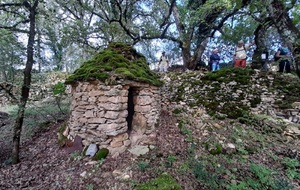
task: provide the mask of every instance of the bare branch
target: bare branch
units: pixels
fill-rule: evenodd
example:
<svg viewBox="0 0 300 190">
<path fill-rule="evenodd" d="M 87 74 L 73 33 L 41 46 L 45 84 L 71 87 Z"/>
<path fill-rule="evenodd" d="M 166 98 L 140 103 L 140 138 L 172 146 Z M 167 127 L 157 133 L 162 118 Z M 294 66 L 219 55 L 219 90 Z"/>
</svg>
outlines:
<svg viewBox="0 0 300 190">
<path fill-rule="evenodd" d="M 4 4 L 0 4 L 0 9 L 4 7 L 12 7 L 15 6 L 13 7 L 22 6 L 25 4 L 21 3 L 2 3 Z"/>
<path fill-rule="evenodd" d="M 173 8 L 176 4 L 176 0 L 172 0 L 170 3 L 168 14 L 164 17 L 164 21 L 160 24 L 160 28 L 164 27 L 168 22 L 169 19 L 172 13 Z"/>
<path fill-rule="evenodd" d="M 12 31 L 22 33 L 29 33 L 29 32 L 28 30 L 18 29 L 17 26 L 21 24 L 24 24 L 29 23 L 29 19 L 25 20 L 23 20 L 18 22 L 11 26 L 1 26 L 0 24 L 0 28 L 6 29 Z"/>
</svg>

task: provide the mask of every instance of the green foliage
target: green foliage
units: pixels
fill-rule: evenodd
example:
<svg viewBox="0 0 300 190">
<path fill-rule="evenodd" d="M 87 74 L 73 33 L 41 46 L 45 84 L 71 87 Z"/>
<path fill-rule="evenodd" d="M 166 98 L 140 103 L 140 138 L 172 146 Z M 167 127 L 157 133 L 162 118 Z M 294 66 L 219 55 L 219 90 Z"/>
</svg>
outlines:
<svg viewBox="0 0 300 190">
<path fill-rule="evenodd" d="M 220 183 L 221 185 L 222 181 L 218 179 L 218 178 L 214 173 L 207 171 L 205 167 L 200 161 L 194 160 L 191 166 L 192 170 L 193 168 L 193 173 L 197 180 L 207 187 L 211 188 L 209 189 L 214 189 L 216 190 L 220 188 Z"/>
<path fill-rule="evenodd" d="M 5 81 L 7 82 L 11 82 L 15 84 L 16 84 L 21 81 L 17 81 L 15 80 L 19 80 L 17 76 L 19 73 L 17 69 L 15 69 L 23 65 L 23 58 L 25 55 L 25 48 L 23 44 L 23 43 L 17 41 L 19 41 L 16 35 L 14 35 L 11 31 L 0 28 L 0 52 L 1 56 L 0 65 L 0 76 L 1 82 Z"/>
<path fill-rule="evenodd" d="M 139 169 L 144 172 L 146 169 L 150 167 L 150 164 L 148 162 L 140 161 L 138 164 Z"/>
<path fill-rule="evenodd" d="M 177 157 L 173 155 L 169 155 L 167 158 L 166 162 L 165 163 L 166 167 L 172 167 L 174 162 L 176 161 Z"/>
<path fill-rule="evenodd" d="M 33 104 L 28 103 L 28 105 L 25 111 L 24 118 L 23 132 L 24 138 L 30 137 L 40 130 L 41 130 L 51 124 L 65 119 L 69 110 L 69 102 L 64 100 L 61 104 L 61 109 L 58 108 L 55 100 L 54 102 L 52 98 L 49 101 Z M 16 117 L 18 109 L 16 106 L 14 109 L 9 112 L 12 116 L 12 117 Z"/>
<path fill-rule="evenodd" d="M 240 40 L 244 40 L 246 43 L 253 35 L 254 30 L 257 28 L 258 24 L 251 16 L 248 16 L 244 14 L 236 14 L 238 15 L 234 15 L 231 19 L 228 19 L 226 23 L 228 23 L 223 26 L 224 33 L 223 34 L 220 38 L 224 40 L 225 43 L 235 44 Z M 243 4 L 241 0 L 237 1 L 231 1 L 232 3 L 236 3 L 235 7 L 241 7 Z"/>
<path fill-rule="evenodd" d="M 214 118 L 215 118 L 219 120 L 225 120 L 226 119 L 226 115 L 225 114 L 215 113 L 217 114 L 212 114 Z"/>
<path fill-rule="evenodd" d="M 299 161 L 297 159 L 285 158 L 282 160 L 283 165 L 287 168 L 295 169 L 296 168 L 300 166 Z"/>
<path fill-rule="evenodd" d="M 274 186 L 274 180 L 272 174 L 273 176 L 274 171 L 273 171 L 269 169 L 263 165 L 259 164 L 251 164 L 250 166 L 250 170 L 258 179 L 260 183 L 259 184 L 255 183 L 256 184 L 250 184 L 251 187 L 256 186 L 260 188 L 261 189 L 266 189 Z"/>
<path fill-rule="evenodd" d="M 189 171 L 189 167 L 190 169 L 189 164 L 190 163 L 182 163 L 179 168 L 179 171 L 183 173 L 187 173 L 185 172 Z"/>
<path fill-rule="evenodd" d="M 226 186 L 226 189 L 229 190 L 251 190 L 251 189 L 247 183 L 248 182 L 241 181 L 243 182 L 241 182 L 238 184 L 230 184 Z"/>
<path fill-rule="evenodd" d="M 76 151 L 72 153 L 71 152 L 70 156 L 72 160 L 79 160 L 83 157 L 82 156 L 81 152 L 77 151 Z"/>
<path fill-rule="evenodd" d="M 220 154 L 222 153 L 222 148 L 223 150 L 222 145 L 218 144 L 215 146 L 215 149 L 212 149 L 208 152 L 213 155 Z"/>
<path fill-rule="evenodd" d="M 52 87 L 52 91 L 54 95 L 60 95 L 65 94 L 66 86 L 64 83 L 60 82 L 59 82 Z"/>
<path fill-rule="evenodd" d="M 88 190 L 93 190 L 94 188 L 93 184 L 88 184 L 87 189 Z"/>
<path fill-rule="evenodd" d="M 293 185 L 289 183 L 286 179 L 279 177 L 278 176 L 275 180 L 274 185 L 275 183 L 274 188 L 274 190 L 292 190 L 294 189 Z"/>
<path fill-rule="evenodd" d="M 295 101 L 296 103 L 299 99 L 300 89 L 300 82 L 299 78 L 296 77 L 291 75 L 275 75 L 274 81 L 273 84 L 273 88 L 277 89 L 278 93 L 279 91 L 279 96 L 283 97 L 282 99 L 278 99 L 274 102 L 282 109 L 290 109 L 294 107 L 292 105 Z"/>
<path fill-rule="evenodd" d="M 186 126 L 185 128 L 182 122 L 179 123 L 180 132 L 185 135 L 187 136 L 186 141 L 188 142 L 192 142 L 193 140 L 193 138 L 191 130 L 189 130 Z"/>
<path fill-rule="evenodd" d="M 265 189 L 284 190 L 288 190 L 293 189 L 291 185 L 284 179 L 280 178 L 276 178 L 275 174 L 277 174 L 275 172 L 270 169 L 269 169 L 263 165 L 259 164 L 251 164 L 250 167 L 250 171 L 254 174 L 253 178 L 248 177 L 243 181 L 242 181 L 237 184 L 227 184 L 226 189 L 231 190 L 242 190 Z"/>
<path fill-rule="evenodd" d="M 282 161 L 282 163 L 286 169 L 286 175 L 287 175 L 289 179 L 300 179 L 300 172 L 299 168 L 300 164 L 298 160 L 297 159 L 285 158 Z"/>
<path fill-rule="evenodd" d="M 173 110 L 173 113 L 176 115 L 180 114 L 182 111 L 183 110 L 177 108 Z"/>
<path fill-rule="evenodd" d="M 54 94 L 57 105 L 61 113 L 61 114 L 65 114 L 65 113 L 62 108 L 62 104 L 63 96 L 67 94 L 65 93 L 66 89 L 66 85 L 64 83 L 60 82 L 59 82 L 53 86 L 52 89 L 53 94 Z"/>
<path fill-rule="evenodd" d="M 170 175 L 168 174 L 161 174 L 161 175 L 154 179 L 143 184 L 138 185 L 134 190 L 182 190 L 182 189 L 175 179 Z"/>
<path fill-rule="evenodd" d="M 90 60 L 83 63 L 80 68 L 75 71 L 68 79 L 67 78 L 65 84 L 71 84 L 77 81 L 91 81 L 97 79 L 104 82 L 112 77 L 116 79 L 122 78 L 144 82 L 159 86 L 163 83 L 159 80 L 157 75 L 152 71 L 151 72 L 149 68 L 145 57 L 139 53 L 129 45 L 121 43 L 111 43 L 108 48 L 102 51 L 97 54 Z"/>
<path fill-rule="evenodd" d="M 99 161 L 106 158 L 109 153 L 109 150 L 107 148 L 103 148 L 99 150 L 93 158 L 93 160 L 98 161 Z"/>
</svg>

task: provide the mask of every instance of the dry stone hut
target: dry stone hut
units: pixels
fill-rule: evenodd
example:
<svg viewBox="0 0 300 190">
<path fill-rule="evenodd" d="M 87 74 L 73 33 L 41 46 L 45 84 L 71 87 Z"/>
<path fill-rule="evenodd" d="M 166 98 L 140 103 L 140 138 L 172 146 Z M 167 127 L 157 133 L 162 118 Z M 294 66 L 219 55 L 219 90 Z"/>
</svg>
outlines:
<svg viewBox="0 0 300 190">
<path fill-rule="evenodd" d="M 78 69 L 66 80 L 66 84 L 70 84 L 72 100 L 71 107 L 71 112 L 68 124 L 69 133 L 68 138 L 73 140 L 76 135 L 81 136 L 83 145 L 98 144 L 100 148 L 107 148 L 111 153 L 122 152 L 128 148 L 137 145 L 148 145 L 156 142 L 153 137 L 155 137 L 154 130 L 159 118 L 160 108 L 160 100 L 159 87 L 161 84 L 156 74 L 150 70 L 144 56 L 140 54 L 130 46 L 122 43 L 111 43 L 108 47 L 96 55 L 90 60 L 86 62 Z"/>
</svg>

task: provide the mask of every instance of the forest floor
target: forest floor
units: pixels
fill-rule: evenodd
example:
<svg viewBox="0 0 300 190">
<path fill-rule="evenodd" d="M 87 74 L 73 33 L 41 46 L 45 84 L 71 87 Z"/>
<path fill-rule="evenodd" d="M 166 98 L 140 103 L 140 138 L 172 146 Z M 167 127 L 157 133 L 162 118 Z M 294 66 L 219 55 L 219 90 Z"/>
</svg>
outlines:
<svg viewBox="0 0 300 190">
<path fill-rule="evenodd" d="M 269 189 L 280 190 L 295 190 L 300 189 L 300 150 L 299 125 L 280 119 L 273 118 L 266 115 L 246 115 L 238 119 L 230 119 L 219 116 L 211 116 L 207 114 L 205 108 L 195 107 L 191 108 L 183 104 L 172 103 L 164 106 L 161 112 L 159 124 L 155 131 L 156 137 L 156 146 L 145 155 L 137 156 L 132 154 L 128 151 L 115 156 L 109 155 L 106 159 L 99 161 L 94 161 L 89 157 L 77 152 L 69 153 L 63 148 L 58 145 L 57 131 L 64 122 L 59 122 L 40 126 L 28 133 L 26 124 L 22 134 L 31 134 L 31 136 L 24 135 L 22 141 L 20 149 L 20 163 L 12 166 L 10 159 L 12 147 L 12 123 L 0 127 L 0 190 L 39 190 L 43 189 L 56 190 L 86 190 L 169 190 L 173 189 L 196 190 L 218 190 L 222 189 L 235 190 Z M 163 173 L 171 178 L 160 180 Z M 40 120 L 36 116 L 30 115 L 34 121 Z M 41 115 L 42 111 L 34 111 L 36 115 Z M 294 129 L 298 133 L 291 133 Z M 49 104 L 44 109 L 49 109 Z"/>
<path fill-rule="evenodd" d="M 2 138 L 0 142 L 1 151 L 0 160 L 2 164 L 0 170 L 0 189 L 30 189 L 34 190 L 47 189 L 83 189 L 126 190 L 138 188 L 140 184 L 155 178 L 163 173 L 167 173 L 173 177 L 184 190 L 200 189 L 255 189 L 255 185 L 261 189 L 299 189 L 299 166 L 296 161 L 299 160 L 299 141 L 288 141 L 278 139 L 272 140 L 272 136 L 266 137 L 247 131 L 244 137 L 248 136 L 253 140 L 251 144 L 240 135 L 240 142 L 247 144 L 248 148 L 242 148 L 237 145 L 226 146 L 219 152 L 212 153 L 214 149 L 208 150 L 209 142 L 216 138 L 225 142 L 238 130 L 232 121 L 219 121 L 209 122 L 209 129 L 195 127 L 200 120 L 196 117 L 189 118 L 191 129 L 187 124 L 184 131 L 178 125 L 182 120 L 171 112 L 163 110 L 161 115 L 162 121 L 157 129 L 157 146 L 147 154 L 137 157 L 127 151 L 113 158 L 109 155 L 104 161 L 92 161 L 90 157 L 86 157 L 75 153 L 69 154 L 57 144 L 57 133 L 60 123 L 51 125 L 35 134 L 32 139 L 23 142 L 21 146 L 21 163 L 11 166 L 7 160 L 11 153 L 12 145 Z M 8 136 L 10 136 L 10 130 L 6 130 Z M 2 134 L 5 130 L 1 128 Z M 185 121 L 189 120 L 185 116 Z M 255 136 L 260 136 L 256 140 Z M 255 150 L 255 146 L 260 147 Z"/>
<path fill-rule="evenodd" d="M 22 143 L 20 151 L 20 156 L 21 162 L 16 165 L 10 165 L 8 159 L 11 154 L 12 144 L 4 139 L 0 141 L 1 152 L 0 159 L 2 163 L 0 170 L 0 189 L 78 189 L 132 189 L 139 183 L 147 181 L 157 176 L 165 168 L 158 168 L 165 162 L 168 155 L 175 155 L 185 160 L 186 159 L 187 144 L 184 135 L 180 134 L 179 128 L 174 128 L 176 120 L 169 115 L 167 111 L 163 113 L 164 121 L 157 130 L 158 135 L 157 142 L 158 147 L 153 151 L 148 154 L 138 158 L 127 151 L 121 154 L 115 158 L 109 157 L 102 162 L 92 161 L 90 157 L 85 157 L 75 153 L 70 154 L 58 145 L 57 138 L 57 132 L 60 124 L 54 124 L 36 133 L 33 138 Z M 193 177 L 185 173 L 180 180 L 185 181 L 182 185 L 188 188 L 189 184 L 193 182 Z M 6 130 L 2 128 L 0 133 L 6 132 L 6 137 L 11 136 L 11 130 Z M 171 164 L 168 172 L 172 172 L 173 163 L 168 163 Z M 131 179 L 126 179 L 127 175 Z M 151 158 L 153 156 L 158 159 Z"/>
</svg>

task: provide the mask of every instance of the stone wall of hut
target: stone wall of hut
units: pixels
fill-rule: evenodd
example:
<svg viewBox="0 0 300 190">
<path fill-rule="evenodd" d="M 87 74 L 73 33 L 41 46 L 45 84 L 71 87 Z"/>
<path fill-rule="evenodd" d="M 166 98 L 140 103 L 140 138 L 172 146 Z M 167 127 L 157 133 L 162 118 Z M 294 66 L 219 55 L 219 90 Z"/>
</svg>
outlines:
<svg viewBox="0 0 300 190">
<path fill-rule="evenodd" d="M 68 139 L 73 139 L 77 134 L 83 139 L 82 143 L 86 146 L 90 144 L 98 144 L 100 148 L 108 148 L 112 154 L 116 152 L 124 152 L 128 147 L 140 144 L 150 144 L 155 142 L 151 140 L 157 123 L 159 118 L 161 104 L 160 99 L 159 88 L 148 84 L 129 81 L 114 85 L 106 85 L 98 80 L 94 82 L 80 82 L 72 86 L 72 93 L 71 112 L 68 125 L 69 131 Z M 131 103 L 129 103 L 131 98 Z M 133 105 L 128 105 L 133 103 Z"/>
</svg>

